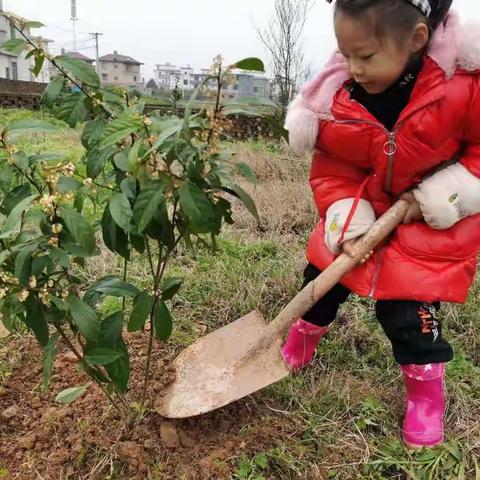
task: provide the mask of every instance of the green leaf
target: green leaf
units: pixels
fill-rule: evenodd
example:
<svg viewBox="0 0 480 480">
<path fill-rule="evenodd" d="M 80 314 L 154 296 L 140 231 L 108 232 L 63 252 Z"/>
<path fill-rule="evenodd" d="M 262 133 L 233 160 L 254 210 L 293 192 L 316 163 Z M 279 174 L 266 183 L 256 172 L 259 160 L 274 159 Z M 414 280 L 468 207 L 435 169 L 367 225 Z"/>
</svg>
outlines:
<svg viewBox="0 0 480 480">
<path fill-rule="evenodd" d="M 43 347 L 47 346 L 49 339 L 49 332 L 47 323 L 44 315 L 43 304 L 37 297 L 30 295 L 25 303 L 26 309 L 25 323 L 34 333 L 38 341 Z"/>
<path fill-rule="evenodd" d="M 21 151 L 14 154 L 14 163 L 21 171 L 25 173 L 27 171 L 29 164 L 29 159 L 28 155 L 24 152 Z"/>
<path fill-rule="evenodd" d="M 42 102 L 48 105 L 52 105 L 56 101 L 60 94 L 64 85 L 64 77 L 60 75 L 52 79 L 49 84 L 44 91 L 42 97 Z"/>
<path fill-rule="evenodd" d="M 100 339 L 101 345 L 111 349 L 122 354 L 122 356 L 111 364 L 105 366 L 105 369 L 115 384 L 118 391 L 123 392 L 127 390 L 130 373 L 130 365 L 128 349 L 122 338 L 123 318 L 123 310 L 113 314 L 102 321 Z"/>
<path fill-rule="evenodd" d="M 97 147 L 93 147 L 88 153 L 86 161 L 87 165 L 87 174 L 89 178 L 95 179 L 102 171 L 106 162 L 112 155 L 115 149 L 105 149 L 100 151 Z"/>
<path fill-rule="evenodd" d="M 154 314 L 154 323 L 156 334 L 159 340 L 166 341 L 170 338 L 172 332 L 173 324 L 172 318 L 167 306 L 163 301 L 159 301 L 156 306 Z"/>
<path fill-rule="evenodd" d="M 1 230 L 6 232 L 14 230 L 19 226 L 22 215 L 25 211 L 30 205 L 38 196 L 36 195 L 31 195 L 19 202 L 12 210 L 8 216 Z"/>
<path fill-rule="evenodd" d="M 75 128 L 77 124 L 84 121 L 88 113 L 85 104 L 85 96 L 81 93 L 74 93 L 64 97 L 60 103 L 56 112 L 56 116 L 61 120 L 67 123 L 71 128 Z"/>
<path fill-rule="evenodd" d="M 159 180 L 148 184 L 143 188 L 138 196 L 134 206 L 134 218 L 138 228 L 139 232 L 143 232 L 151 222 L 155 213 L 164 199 L 163 195 L 166 185 L 165 181 Z"/>
<path fill-rule="evenodd" d="M 90 363 L 94 365 L 102 365 L 100 366 L 108 365 L 114 362 L 121 357 L 122 357 L 122 353 L 112 350 L 108 348 L 102 348 L 93 348 L 86 351 L 84 356 L 86 360 Z"/>
<path fill-rule="evenodd" d="M 132 234 L 130 236 L 130 240 L 133 247 L 138 253 L 142 254 L 145 252 L 146 246 L 146 241 L 147 239 L 141 236 Z"/>
<path fill-rule="evenodd" d="M 32 266 L 32 253 L 36 250 L 37 245 L 30 245 L 21 249 L 16 256 L 15 261 L 15 268 L 14 272 L 15 276 L 19 281 L 21 285 L 26 285 L 31 274 Z"/>
<path fill-rule="evenodd" d="M 238 198 L 245 206 L 252 215 L 259 221 L 259 216 L 254 202 L 250 195 L 237 185 L 231 185 L 228 187 L 221 187 L 221 191 L 222 190 Z"/>
<path fill-rule="evenodd" d="M 100 85 L 99 77 L 93 68 L 88 64 L 81 60 L 73 59 L 69 57 L 64 56 L 60 56 L 55 58 L 55 60 L 59 65 L 70 73 L 78 80 L 82 83 L 86 84 L 90 86 L 98 88 Z"/>
<path fill-rule="evenodd" d="M 136 196 L 137 190 L 136 182 L 135 178 L 129 177 L 123 179 L 120 185 L 120 188 L 122 192 L 123 193 L 130 199 L 135 199 L 137 195 Z"/>
<path fill-rule="evenodd" d="M 128 325 L 128 332 L 134 332 L 143 330 L 146 321 L 151 312 L 154 300 L 152 296 L 148 294 L 148 291 L 143 291 L 135 298 L 134 303 L 133 311 L 132 311 Z"/>
<path fill-rule="evenodd" d="M 100 333 L 100 324 L 97 316 L 94 310 L 88 305 L 80 299 L 70 294 L 67 300 L 73 320 L 75 324 L 83 335 L 89 340 L 94 342 L 97 341 Z"/>
<path fill-rule="evenodd" d="M 19 55 L 23 52 L 27 44 L 26 40 L 20 39 L 10 39 L 0 45 L 0 49 L 8 52 L 18 56 Z"/>
<path fill-rule="evenodd" d="M 120 170 L 126 173 L 129 169 L 128 158 L 125 152 L 121 151 L 116 153 L 113 158 L 113 162 L 116 167 Z"/>
<path fill-rule="evenodd" d="M 128 232 L 131 228 L 131 221 L 133 217 L 133 211 L 131 207 L 130 201 L 125 193 L 117 193 L 113 195 L 109 206 L 110 210 L 110 213 L 113 219 L 119 227 Z"/>
<path fill-rule="evenodd" d="M 81 182 L 71 177 L 60 176 L 57 186 L 59 192 L 62 193 L 72 192 L 80 189 L 83 185 Z"/>
<path fill-rule="evenodd" d="M 67 253 L 63 250 L 59 248 L 55 247 L 54 247 L 50 249 L 50 256 L 52 260 L 58 262 L 59 265 L 64 268 L 68 268 L 70 265 L 70 258 Z"/>
<path fill-rule="evenodd" d="M 68 208 L 61 208 L 61 215 L 69 231 L 74 239 L 88 254 L 93 254 L 94 250 L 95 252 L 96 244 L 94 230 L 86 220 L 80 214 L 73 210 Z"/>
<path fill-rule="evenodd" d="M 175 118 L 170 118 L 166 120 L 162 119 L 161 121 L 157 120 L 156 125 L 160 127 L 160 134 L 149 151 L 148 153 L 158 150 L 165 142 L 168 139 L 182 130 L 183 126 L 183 120 Z"/>
<path fill-rule="evenodd" d="M 193 233 L 208 233 L 214 230 L 217 223 L 217 220 L 214 207 L 213 205 L 205 194 L 199 187 L 187 180 L 179 189 L 180 203 L 182 210 L 188 219 L 189 221 L 189 230 Z"/>
<path fill-rule="evenodd" d="M 140 148 L 142 144 L 140 141 L 136 141 L 130 150 L 128 155 L 127 162 L 127 170 L 130 172 L 134 172 L 136 168 L 138 165 L 138 160 L 139 156 Z"/>
<path fill-rule="evenodd" d="M 27 119 L 14 121 L 8 124 L 4 129 L 4 133 L 11 134 L 38 133 L 45 133 L 54 132 L 59 130 L 57 126 L 51 124 L 45 121 L 33 119 Z"/>
<path fill-rule="evenodd" d="M 174 248 L 175 244 L 175 240 L 174 227 L 170 220 L 165 202 L 161 202 L 157 210 L 154 214 L 153 220 L 147 229 L 146 232 L 149 237 L 159 241 L 170 250 Z"/>
<path fill-rule="evenodd" d="M 109 206 L 104 209 L 104 214 L 102 220 L 102 235 L 105 244 L 109 250 L 120 255 L 127 260 L 129 260 L 130 256 L 128 237 L 126 233 L 117 225 L 111 216 Z"/>
<path fill-rule="evenodd" d="M 110 122 L 105 129 L 99 146 L 102 148 L 117 144 L 131 134 L 138 131 L 142 126 L 141 119 L 136 117 L 130 112 L 126 112 L 121 117 Z"/>
<path fill-rule="evenodd" d="M 24 184 L 16 187 L 7 194 L 0 208 L 0 212 L 4 215 L 9 215 L 15 206 L 23 200 L 31 195 L 31 188 L 30 184 Z"/>
<path fill-rule="evenodd" d="M 24 23 L 25 28 L 33 29 L 31 28 L 41 28 L 46 26 L 42 23 L 37 21 L 28 21 Z"/>
<path fill-rule="evenodd" d="M 166 279 L 165 280 L 162 287 L 162 300 L 165 301 L 169 300 L 174 297 L 179 290 L 183 282 L 182 278 L 175 277 L 171 277 Z"/>
<path fill-rule="evenodd" d="M 125 282 L 119 278 L 114 276 L 107 276 L 91 285 L 85 294 L 86 298 L 91 292 L 97 292 L 106 295 L 116 297 L 136 297 L 140 291 L 137 288 L 130 284 Z"/>
<path fill-rule="evenodd" d="M 260 59 L 252 57 L 250 58 L 246 58 L 235 63 L 232 67 L 235 68 L 245 70 L 262 72 L 266 71 L 265 70 L 264 64 Z"/>
<path fill-rule="evenodd" d="M 239 162 L 235 164 L 235 165 L 239 173 L 243 175 L 246 179 L 252 183 L 256 184 L 257 182 L 257 178 L 255 174 L 249 165 L 243 162 Z"/>
<path fill-rule="evenodd" d="M 103 134 L 106 124 L 106 120 L 102 117 L 98 117 L 93 120 L 87 122 L 83 131 L 81 139 L 82 143 L 85 148 L 91 147 L 97 145 L 101 138 Z"/>
<path fill-rule="evenodd" d="M 49 386 L 53 367 L 54 360 L 58 352 L 58 348 L 57 343 L 61 335 L 57 332 L 50 337 L 48 344 L 44 347 L 43 356 L 43 361 L 44 365 L 43 370 L 43 385 L 45 389 Z"/>
<path fill-rule="evenodd" d="M 57 395 L 55 399 L 56 402 L 64 404 L 70 404 L 77 400 L 81 396 L 85 393 L 87 389 L 87 385 L 80 387 L 74 387 L 64 390 Z"/>
<path fill-rule="evenodd" d="M 45 56 L 41 53 L 37 52 L 35 55 L 35 64 L 33 68 L 32 67 L 32 72 L 36 78 L 39 75 L 43 67 L 45 60 Z"/>
</svg>

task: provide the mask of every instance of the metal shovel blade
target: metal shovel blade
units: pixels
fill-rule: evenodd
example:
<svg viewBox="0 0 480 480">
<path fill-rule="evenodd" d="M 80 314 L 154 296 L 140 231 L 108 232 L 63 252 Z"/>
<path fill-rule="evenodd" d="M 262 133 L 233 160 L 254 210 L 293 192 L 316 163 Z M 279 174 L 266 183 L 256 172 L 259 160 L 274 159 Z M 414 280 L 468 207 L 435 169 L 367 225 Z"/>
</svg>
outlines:
<svg viewBox="0 0 480 480">
<path fill-rule="evenodd" d="M 290 374 L 280 352 L 281 338 L 272 339 L 272 343 L 259 354 L 251 356 L 248 361 L 238 362 L 246 355 L 268 325 L 258 311 L 253 312 L 207 335 L 184 350 L 173 363 L 176 375 L 175 380 L 158 400 L 155 406 L 156 411 L 161 415 L 168 418 L 185 418 L 199 415 L 219 408 L 253 393 L 284 378 Z"/>
</svg>

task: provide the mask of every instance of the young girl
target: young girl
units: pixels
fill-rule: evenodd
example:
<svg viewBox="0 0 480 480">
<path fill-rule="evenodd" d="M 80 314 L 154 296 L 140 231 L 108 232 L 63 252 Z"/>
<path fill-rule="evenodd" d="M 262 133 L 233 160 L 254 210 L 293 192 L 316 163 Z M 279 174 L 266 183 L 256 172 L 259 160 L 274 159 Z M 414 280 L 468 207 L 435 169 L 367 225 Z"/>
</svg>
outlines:
<svg viewBox="0 0 480 480">
<path fill-rule="evenodd" d="M 455 13 L 448 13 L 452 0 L 336 0 L 334 20 L 338 49 L 322 72 L 304 87 L 289 109 L 286 123 L 292 147 L 299 153 L 314 150 L 310 182 L 321 219 L 308 244 L 305 284 L 312 280 L 342 252 L 353 255 L 353 240 L 365 233 L 382 214 L 401 196 L 412 203 L 402 225 L 370 256 L 366 258 L 292 327 L 281 353 L 292 370 L 297 370 L 311 361 L 316 347 L 351 292 L 376 299 L 376 315 L 393 347 L 393 354 L 403 373 L 407 398 L 403 434 L 404 442 L 411 448 L 441 444 L 444 437 L 443 419 L 445 406 L 444 376 L 446 363 L 453 358 L 452 348 L 442 335 L 442 328 L 437 316 L 441 301 L 463 303 L 474 278 L 480 239 L 480 54 L 480 42 L 473 31 L 468 39 Z"/>
</svg>

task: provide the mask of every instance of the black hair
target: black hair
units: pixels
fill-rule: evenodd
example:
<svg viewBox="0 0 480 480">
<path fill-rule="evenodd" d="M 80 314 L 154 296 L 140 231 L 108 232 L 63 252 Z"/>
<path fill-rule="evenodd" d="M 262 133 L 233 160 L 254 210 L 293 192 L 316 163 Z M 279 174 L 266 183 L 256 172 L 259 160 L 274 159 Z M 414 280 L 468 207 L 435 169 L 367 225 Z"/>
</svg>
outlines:
<svg viewBox="0 0 480 480">
<path fill-rule="evenodd" d="M 400 40 L 412 32 L 418 23 L 425 23 L 429 28 L 431 33 L 435 30 L 445 18 L 451 6 L 453 0 L 429 0 L 432 12 L 429 18 L 428 18 L 408 0 L 336 0 L 335 12 L 341 12 L 353 17 L 357 17 L 365 21 L 378 38 L 384 38 L 388 35 L 394 34 Z M 330 2 L 333 0 L 326 0 Z"/>
</svg>

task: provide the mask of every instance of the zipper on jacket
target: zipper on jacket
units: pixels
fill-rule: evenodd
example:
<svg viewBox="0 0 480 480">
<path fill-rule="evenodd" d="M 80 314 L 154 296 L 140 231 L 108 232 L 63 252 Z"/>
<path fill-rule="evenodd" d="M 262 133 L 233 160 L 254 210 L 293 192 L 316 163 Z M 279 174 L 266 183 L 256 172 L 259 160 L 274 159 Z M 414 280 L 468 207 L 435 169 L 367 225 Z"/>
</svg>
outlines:
<svg viewBox="0 0 480 480">
<path fill-rule="evenodd" d="M 397 146 L 395 142 L 396 129 L 395 131 L 389 133 L 389 139 L 384 145 L 384 153 L 388 156 L 387 171 L 385 187 L 387 193 L 390 193 L 392 185 L 393 177 L 394 166 L 395 156 L 397 150 Z"/>
<path fill-rule="evenodd" d="M 392 131 L 387 130 L 383 125 L 370 120 L 360 119 L 353 119 L 351 120 L 336 120 L 333 122 L 340 124 L 355 124 L 366 123 L 380 129 L 388 136 L 388 140 L 384 143 L 383 150 L 384 154 L 388 157 L 386 178 L 385 185 L 385 191 L 390 194 L 393 180 L 395 158 L 397 150 L 396 137 L 397 133 L 403 122 L 398 123 Z"/>
</svg>

